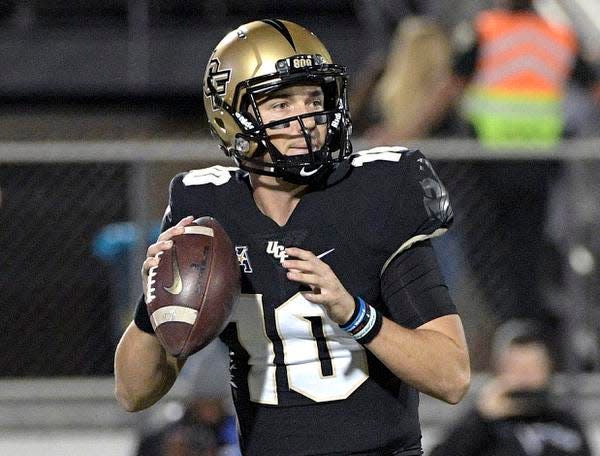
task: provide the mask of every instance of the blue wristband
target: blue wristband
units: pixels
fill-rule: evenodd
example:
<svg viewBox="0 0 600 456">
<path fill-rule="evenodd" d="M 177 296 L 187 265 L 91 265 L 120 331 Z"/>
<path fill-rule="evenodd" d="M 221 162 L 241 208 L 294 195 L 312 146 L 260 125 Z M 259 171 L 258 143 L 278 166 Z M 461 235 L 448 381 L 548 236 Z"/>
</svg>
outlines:
<svg viewBox="0 0 600 456">
<path fill-rule="evenodd" d="M 346 331 L 351 332 L 361 323 L 365 316 L 367 309 L 367 304 L 362 298 L 357 296 L 355 299 L 355 310 L 350 320 L 346 323 L 338 326 L 342 329 Z"/>
</svg>

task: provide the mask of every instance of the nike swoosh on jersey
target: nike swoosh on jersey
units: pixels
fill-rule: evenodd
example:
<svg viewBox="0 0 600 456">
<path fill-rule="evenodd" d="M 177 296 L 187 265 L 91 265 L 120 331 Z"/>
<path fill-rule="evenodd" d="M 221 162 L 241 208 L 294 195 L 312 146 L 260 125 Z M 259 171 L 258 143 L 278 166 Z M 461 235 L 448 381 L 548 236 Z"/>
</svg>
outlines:
<svg viewBox="0 0 600 456">
<path fill-rule="evenodd" d="M 312 175 L 319 171 L 321 168 L 321 164 L 319 167 L 311 171 L 306 171 L 304 166 L 301 168 L 299 174 L 303 177 L 307 177 Z"/>
<path fill-rule="evenodd" d="M 177 258 L 176 251 L 173 249 L 172 256 L 173 284 L 169 287 L 162 287 L 165 291 L 173 295 L 177 295 L 181 293 L 183 289 L 183 285 L 178 263 Z"/>
<path fill-rule="evenodd" d="M 318 255 L 317 254 L 317 258 L 321 258 L 329 254 L 330 253 L 331 253 L 336 249 L 334 248 L 331 249 L 322 253 Z"/>
</svg>

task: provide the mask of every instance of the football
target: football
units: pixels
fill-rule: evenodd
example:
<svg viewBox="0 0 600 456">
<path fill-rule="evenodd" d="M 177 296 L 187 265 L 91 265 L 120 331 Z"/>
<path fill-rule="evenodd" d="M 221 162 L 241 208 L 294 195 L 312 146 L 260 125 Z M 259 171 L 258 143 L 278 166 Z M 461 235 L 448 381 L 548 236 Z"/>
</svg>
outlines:
<svg viewBox="0 0 600 456">
<path fill-rule="evenodd" d="M 241 286 L 240 271 L 233 244 L 226 232 L 213 217 L 202 217 L 185 227 L 185 233 L 172 238 L 173 244 L 172 248 L 159 253 L 160 261 L 158 266 L 150 269 L 146 297 L 146 302 L 152 325 L 159 340 L 167 352 L 176 357 L 184 358 L 200 350 L 218 336 L 228 322 L 235 301 L 239 295 Z"/>
</svg>

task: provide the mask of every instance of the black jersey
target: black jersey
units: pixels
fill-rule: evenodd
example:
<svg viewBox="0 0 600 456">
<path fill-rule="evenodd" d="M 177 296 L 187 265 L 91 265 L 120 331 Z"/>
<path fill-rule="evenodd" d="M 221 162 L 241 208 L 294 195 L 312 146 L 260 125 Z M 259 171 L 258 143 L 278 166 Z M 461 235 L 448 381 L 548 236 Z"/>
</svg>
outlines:
<svg viewBox="0 0 600 456">
<path fill-rule="evenodd" d="M 420 152 L 397 147 L 373 149 L 357 153 L 336 168 L 322 188 L 314 189 L 303 196 L 285 226 L 280 226 L 260 212 L 254 202 L 247 174 L 238 169 L 219 166 L 189 172 L 175 177 L 170 188 L 170 208 L 164 220 L 163 230 L 186 216 L 213 216 L 225 228 L 234 243 L 242 272 L 242 295 L 235 308 L 231 322 L 220 336 L 230 349 L 233 394 L 239 421 L 243 454 L 265 456 L 335 454 L 382 454 L 380 448 L 419 450 L 421 437 L 418 419 L 418 392 L 395 377 L 372 355 L 329 318 L 322 307 L 305 299 L 303 286 L 286 278 L 286 271 L 281 265 L 287 246 L 311 250 L 329 265 L 349 292 L 362 297 L 386 316 L 403 315 L 401 325 L 414 328 L 434 318 L 457 312 L 449 299 L 440 305 L 419 309 L 411 302 L 386 303 L 380 285 L 380 277 L 393 258 L 414 243 L 444 233 L 453 215 L 446 193 L 430 164 Z M 394 306 L 412 307 L 410 311 L 395 312 Z"/>
</svg>

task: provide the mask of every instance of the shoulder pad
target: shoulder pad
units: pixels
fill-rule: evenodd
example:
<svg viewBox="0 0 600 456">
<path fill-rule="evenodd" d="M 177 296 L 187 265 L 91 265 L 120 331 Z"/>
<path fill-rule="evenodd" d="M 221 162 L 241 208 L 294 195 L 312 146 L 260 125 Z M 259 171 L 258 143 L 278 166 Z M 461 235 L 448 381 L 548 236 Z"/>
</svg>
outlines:
<svg viewBox="0 0 600 456">
<path fill-rule="evenodd" d="M 354 167 L 359 167 L 366 163 L 376 161 L 384 161 L 399 162 L 404 152 L 408 152 L 407 148 L 400 146 L 379 146 L 371 149 L 358 151 L 351 154 L 350 157 L 351 165 Z"/>
<path fill-rule="evenodd" d="M 231 173 L 240 170 L 236 167 L 227 167 L 219 165 L 216 165 L 211 167 L 200 169 L 192 170 L 185 174 L 182 181 L 185 186 L 190 186 L 210 184 L 217 185 L 222 185 L 226 183 L 230 180 L 232 175 Z"/>
</svg>

